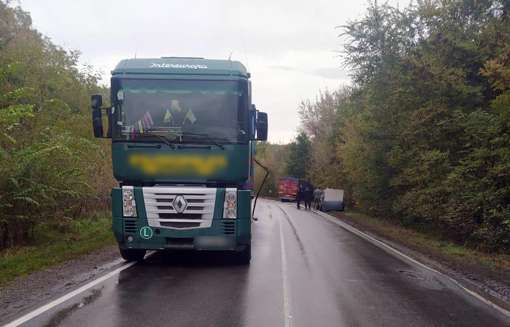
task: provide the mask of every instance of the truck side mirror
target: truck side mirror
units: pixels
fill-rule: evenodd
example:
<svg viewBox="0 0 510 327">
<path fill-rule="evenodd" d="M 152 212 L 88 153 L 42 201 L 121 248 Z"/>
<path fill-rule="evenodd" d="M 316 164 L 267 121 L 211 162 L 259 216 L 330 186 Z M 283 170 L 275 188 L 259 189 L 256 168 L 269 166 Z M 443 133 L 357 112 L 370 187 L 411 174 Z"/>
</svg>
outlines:
<svg viewBox="0 0 510 327">
<path fill-rule="evenodd" d="M 102 96 L 99 94 L 95 94 L 91 96 L 91 106 L 93 109 L 100 108 L 102 105 Z"/>
<path fill-rule="evenodd" d="M 92 120 L 94 135 L 97 138 L 102 138 L 104 134 L 103 130 L 102 115 L 101 108 L 98 107 L 93 109 L 92 114 Z"/>
<path fill-rule="evenodd" d="M 268 117 L 267 113 L 263 112 L 259 112 L 257 116 L 257 135 L 256 140 L 266 141 L 267 140 L 268 128 Z"/>
</svg>

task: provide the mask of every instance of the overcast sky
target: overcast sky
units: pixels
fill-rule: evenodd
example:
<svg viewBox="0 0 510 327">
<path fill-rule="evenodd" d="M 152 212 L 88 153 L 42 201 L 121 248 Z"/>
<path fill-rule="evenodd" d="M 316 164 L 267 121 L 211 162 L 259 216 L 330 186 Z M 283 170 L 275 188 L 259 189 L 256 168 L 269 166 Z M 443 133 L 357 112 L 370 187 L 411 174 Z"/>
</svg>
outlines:
<svg viewBox="0 0 510 327">
<path fill-rule="evenodd" d="M 201 0 L 19 0 L 23 9 L 31 13 L 34 27 L 58 44 L 69 50 L 80 50 L 82 54 L 81 61 L 90 64 L 104 72 L 104 82 L 108 81 L 110 72 L 121 59 L 137 57 L 154 58 L 165 56 L 195 56 L 213 59 L 227 59 L 232 51 L 232 60 L 238 60 L 247 66 L 252 75 L 253 101 L 260 111 L 266 111 L 269 116 L 269 141 L 276 143 L 287 143 L 295 137 L 299 122 L 297 109 L 302 100 L 314 100 L 321 90 L 334 90 L 349 83 L 348 72 L 341 70 L 342 62 L 336 52 L 342 49 L 339 37 L 341 30 L 334 28 L 362 17 L 366 12 L 368 2 L 363 0 Z M 399 3 L 402 10 L 410 0 L 388 0 L 389 4 L 395 6 Z"/>
</svg>

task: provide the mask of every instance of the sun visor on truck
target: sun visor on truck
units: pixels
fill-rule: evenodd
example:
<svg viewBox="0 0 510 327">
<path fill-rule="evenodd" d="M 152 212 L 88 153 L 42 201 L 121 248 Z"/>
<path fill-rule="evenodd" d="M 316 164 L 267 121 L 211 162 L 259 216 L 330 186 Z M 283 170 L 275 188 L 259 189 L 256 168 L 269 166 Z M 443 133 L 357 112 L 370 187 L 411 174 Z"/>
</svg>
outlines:
<svg viewBox="0 0 510 327">
<path fill-rule="evenodd" d="M 112 72 L 112 75 L 129 74 L 145 74 L 196 75 L 235 76 L 248 78 L 248 74 L 246 68 L 240 62 L 234 61 L 211 60 L 201 59 L 192 59 L 186 60 L 169 58 L 167 59 L 132 59 L 122 60 L 115 68 Z"/>
</svg>

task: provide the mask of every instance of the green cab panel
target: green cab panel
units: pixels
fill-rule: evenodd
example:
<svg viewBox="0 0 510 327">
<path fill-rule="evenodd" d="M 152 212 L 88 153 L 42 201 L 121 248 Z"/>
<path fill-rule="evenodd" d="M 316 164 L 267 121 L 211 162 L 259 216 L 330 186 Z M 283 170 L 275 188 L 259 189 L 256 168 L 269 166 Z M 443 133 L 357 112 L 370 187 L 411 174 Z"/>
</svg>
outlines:
<svg viewBox="0 0 510 327">
<path fill-rule="evenodd" d="M 179 149 L 178 143 L 173 150 L 167 144 L 161 144 L 160 148 L 154 147 L 155 143 L 114 142 L 112 146 L 113 168 L 115 178 L 119 181 L 157 182 L 190 183 L 203 183 L 213 181 L 240 184 L 246 182 L 249 177 L 250 153 L 248 145 L 224 145 L 225 149 L 223 150 L 213 144 L 210 145 L 211 149 L 204 151 L 203 145 L 187 144 L 185 149 Z"/>
</svg>

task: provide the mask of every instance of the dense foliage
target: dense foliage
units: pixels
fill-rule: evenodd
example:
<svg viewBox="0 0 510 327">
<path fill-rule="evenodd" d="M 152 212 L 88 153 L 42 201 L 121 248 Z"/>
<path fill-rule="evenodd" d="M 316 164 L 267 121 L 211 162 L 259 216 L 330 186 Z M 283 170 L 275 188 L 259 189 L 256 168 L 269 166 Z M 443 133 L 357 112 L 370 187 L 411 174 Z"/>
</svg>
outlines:
<svg viewBox="0 0 510 327">
<path fill-rule="evenodd" d="M 0 1 L 0 249 L 30 243 L 36 230 L 43 225 L 62 230 L 68 229 L 72 220 L 76 220 L 93 211 L 107 209 L 112 181 L 107 143 L 92 139 L 89 98 L 91 93 L 107 93 L 106 88 L 98 86 L 99 74 L 89 66 L 79 67 L 79 52 L 66 50 L 40 34 L 32 26 L 30 15 L 19 7 L 12 7 L 8 3 Z"/>
<path fill-rule="evenodd" d="M 333 92 L 320 93 L 315 102 L 303 101 L 298 110 L 303 132 L 290 148 L 296 148 L 300 138 L 309 140 L 308 164 L 305 174 L 316 185 L 344 188 L 348 207 L 385 219 L 489 252 L 510 252 L 510 2 L 505 0 L 462 1 L 458 0 L 419 0 L 403 11 L 385 4 L 369 3 L 365 17 L 339 27 L 344 46 L 340 52 L 346 67 L 351 71 L 352 85 Z M 296 170 L 298 161 L 291 154 L 287 159 L 287 171 Z"/>
<path fill-rule="evenodd" d="M 262 183 L 266 173 L 260 166 L 256 165 L 255 170 L 255 188 L 257 191 L 262 187 L 260 191 L 262 196 L 277 196 L 278 192 L 279 179 L 287 174 L 286 170 L 286 166 L 284 163 L 289 154 L 289 145 L 274 144 L 267 142 L 257 142 L 255 146 L 256 157 L 260 163 L 269 169 L 269 174 L 263 186 Z M 269 191 L 269 190 L 271 190 L 271 195 Z"/>
</svg>

